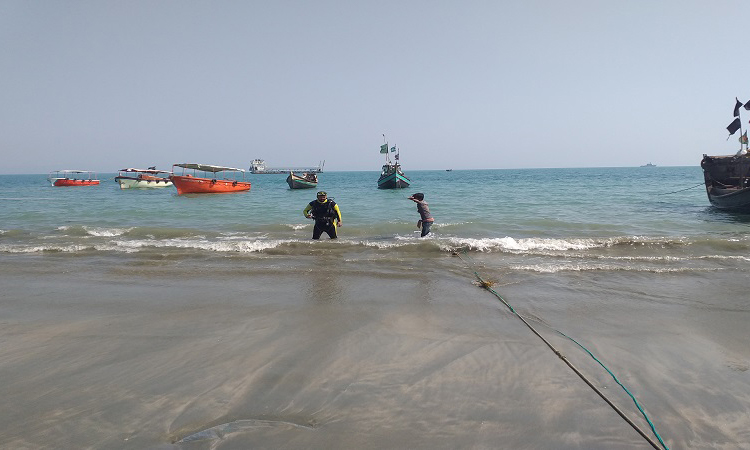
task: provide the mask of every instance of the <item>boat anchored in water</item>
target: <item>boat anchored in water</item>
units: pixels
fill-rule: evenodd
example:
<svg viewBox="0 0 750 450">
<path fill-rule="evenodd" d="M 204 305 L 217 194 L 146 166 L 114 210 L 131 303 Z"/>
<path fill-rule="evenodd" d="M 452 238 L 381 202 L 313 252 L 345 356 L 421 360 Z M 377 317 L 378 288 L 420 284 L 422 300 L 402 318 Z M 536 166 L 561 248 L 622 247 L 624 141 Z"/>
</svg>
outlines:
<svg viewBox="0 0 750 450">
<path fill-rule="evenodd" d="M 242 169 L 204 164 L 183 163 L 179 164 L 174 164 L 170 178 L 177 190 L 178 194 L 199 193 L 225 193 L 247 191 L 251 189 L 251 183 L 245 180 L 245 171 Z M 183 168 L 181 175 L 175 175 L 175 167 Z M 192 174 L 187 172 L 192 170 Z"/>
<path fill-rule="evenodd" d="M 172 186 L 173 184 L 169 177 L 170 172 L 155 169 L 155 166 L 144 169 L 129 168 L 120 170 L 115 178 L 121 189 L 144 188 L 162 188 Z M 164 173 L 167 176 L 159 176 Z"/>
<path fill-rule="evenodd" d="M 400 151 L 396 146 L 390 147 L 383 134 L 385 143 L 380 148 L 380 153 L 385 154 L 386 162 L 382 167 L 381 174 L 378 180 L 378 189 L 386 189 L 405 188 L 410 185 L 410 181 L 403 172 L 399 161 L 400 159 Z M 389 154 L 395 152 L 394 158 L 393 162 L 390 158 Z"/>
<path fill-rule="evenodd" d="M 730 136 L 740 130 L 740 149 L 735 155 L 713 156 L 703 155 L 701 166 L 703 170 L 706 190 L 709 201 L 713 206 L 720 209 L 750 212 L 750 156 L 748 152 L 748 141 L 747 130 L 743 134 L 740 116 L 740 109 L 741 105 L 745 110 L 750 110 L 750 101 L 744 104 L 736 99 L 733 122 L 727 128 Z"/>
<path fill-rule="evenodd" d="M 317 174 L 309 172 L 304 172 L 300 175 L 296 175 L 293 171 L 290 171 L 286 181 L 288 184 L 290 189 L 302 189 L 313 188 L 317 187 L 318 181 Z"/>
<path fill-rule="evenodd" d="M 91 186 L 100 184 L 100 180 L 96 179 L 96 175 L 93 171 L 75 170 L 60 170 L 56 171 L 50 172 L 47 178 L 51 185 L 56 187 L 71 186 Z"/>
</svg>

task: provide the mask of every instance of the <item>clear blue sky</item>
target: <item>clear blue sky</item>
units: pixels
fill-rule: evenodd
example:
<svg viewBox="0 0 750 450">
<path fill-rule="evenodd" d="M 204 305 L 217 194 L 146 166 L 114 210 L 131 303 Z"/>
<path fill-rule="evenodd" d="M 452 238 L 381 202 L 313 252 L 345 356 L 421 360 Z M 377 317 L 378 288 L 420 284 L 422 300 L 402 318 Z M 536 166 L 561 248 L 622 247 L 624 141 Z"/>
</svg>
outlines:
<svg viewBox="0 0 750 450">
<path fill-rule="evenodd" d="M 378 1 L 106 1 L 2 0 L 0 12 L 0 173 L 43 173 L 59 169 L 85 169 L 108 173 L 124 167 L 169 166 L 178 162 L 194 162 L 247 168 L 253 158 L 264 158 L 269 166 L 313 166 L 325 159 L 327 170 L 380 170 L 382 134 L 400 148 L 404 169 L 568 167 L 658 165 L 698 165 L 703 153 L 728 154 L 738 150 L 737 135 L 725 141 L 735 99 L 750 100 L 750 57 L 747 50 L 750 2 L 717 0 L 547 1 L 534 0 Z M 743 128 L 747 127 L 750 111 L 743 111 Z"/>
</svg>

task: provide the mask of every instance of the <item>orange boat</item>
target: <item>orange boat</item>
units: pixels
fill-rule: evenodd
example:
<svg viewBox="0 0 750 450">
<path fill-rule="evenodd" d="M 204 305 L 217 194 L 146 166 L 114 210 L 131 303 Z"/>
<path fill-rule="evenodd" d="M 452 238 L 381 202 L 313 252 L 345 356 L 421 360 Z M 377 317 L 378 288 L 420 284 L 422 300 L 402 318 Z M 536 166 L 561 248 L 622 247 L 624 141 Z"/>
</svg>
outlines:
<svg viewBox="0 0 750 450">
<path fill-rule="evenodd" d="M 56 187 L 67 186 L 86 186 L 99 185 L 101 180 L 96 179 L 95 173 L 90 171 L 74 170 L 51 171 L 47 178 L 51 185 Z"/>
<path fill-rule="evenodd" d="M 219 166 L 200 164 L 184 163 L 182 164 L 174 164 L 172 170 L 172 175 L 169 177 L 176 188 L 179 195 L 193 193 L 225 193 L 247 191 L 251 189 L 251 183 L 245 180 L 245 171 L 242 169 Z M 178 167 L 182 169 L 182 175 L 176 175 L 174 169 Z M 187 172 L 192 170 L 192 174 Z"/>
</svg>

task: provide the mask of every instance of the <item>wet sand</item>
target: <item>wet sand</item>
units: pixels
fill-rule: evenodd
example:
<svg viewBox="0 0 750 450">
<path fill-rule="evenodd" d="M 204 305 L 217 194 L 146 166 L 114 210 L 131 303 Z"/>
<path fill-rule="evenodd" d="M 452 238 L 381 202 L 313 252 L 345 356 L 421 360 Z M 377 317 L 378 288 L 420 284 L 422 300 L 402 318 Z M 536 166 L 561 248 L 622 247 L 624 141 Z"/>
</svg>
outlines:
<svg viewBox="0 0 750 450">
<path fill-rule="evenodd" d="M 222 264 L 174 268 L 90 263 L 68 271 L 46 257 L 29 267 L 2 261 L 0 351 L 0 448 L 210 449 L 281 448 L 469 448 L 630 449 L 650 446 L 497 299 L 472 283 L 472 273 L 457 260 L 444 257 L 427 264 L 388 269 L 384 263 L 325 261 L 321 264 L 270 259 L 235 269 Z M 650 432 L 631 400 L 599 365 L 568 340 L 546 327 L 545 323 L 577 339 L 602 360 L 638 398 L 670 448 L 750 449 L 750 317 L 744 278 L 725 274 L 650 276 L 646 274 L 586 274 L 520 275 L 487 265 L 479 267 L 499 283 L 494 287 L 642 428 Z"/>
</svg>

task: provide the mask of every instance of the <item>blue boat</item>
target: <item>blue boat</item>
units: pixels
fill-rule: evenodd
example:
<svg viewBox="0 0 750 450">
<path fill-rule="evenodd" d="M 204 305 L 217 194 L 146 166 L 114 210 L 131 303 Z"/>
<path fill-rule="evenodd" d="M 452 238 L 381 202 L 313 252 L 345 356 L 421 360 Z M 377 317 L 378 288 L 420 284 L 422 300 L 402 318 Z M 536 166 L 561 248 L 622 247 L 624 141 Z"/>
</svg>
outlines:
<svg viewBox="0 0 750 450">
<path fill-rule="evenodd" d="M 394 146 L 389 148 L 389 144 L 385 140 L 385 136 L 383 135 L 385 143 L 380 148 L 380 153 L 385 153 L 386 162 L 382 167 L 381 175 L 378 180 L 378 189 L 394 189 L 405 188 L 410 185 L 410 180 L 406 176 L 402 170 L 399 162 L 400 156 L 400 150 Z M 389 154 L 395 152 L 393 161 L 390 159 Z"/>
</svg>

